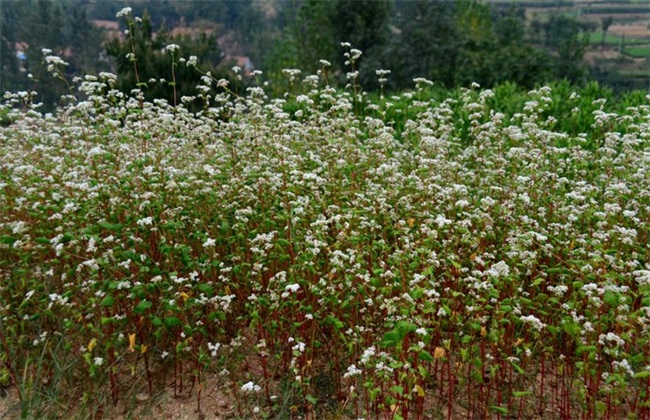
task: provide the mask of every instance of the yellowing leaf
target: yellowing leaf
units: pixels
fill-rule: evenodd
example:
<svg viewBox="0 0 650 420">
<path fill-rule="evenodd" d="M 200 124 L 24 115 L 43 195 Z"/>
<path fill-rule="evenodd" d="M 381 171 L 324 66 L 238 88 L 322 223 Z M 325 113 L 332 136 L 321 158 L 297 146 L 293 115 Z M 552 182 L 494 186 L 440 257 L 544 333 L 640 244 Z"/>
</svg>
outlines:
<svg viewBox="0 0 650 420">
<path fill-rule="evenodd" d="M 409 218 L 407 221 L 407 223 L 410 229 L 411 228 L 412 228 L 414 224 L 415 220 L 414 218 Z"/>
<path fill-rule="evenodd" d="M 435 347 L 433 355 L 434 359 L 440 359 L 445 357 L 446 353 L 445 349 L 441 347 Z"/>
<path fill-rule="evenodd" d="M 144 354 L 147 350 L 147 345 L 143 345 L 141 348 L 141 354 Z"/>
<path fill-rule="evenodd" d="M 130 334 L 129 335 L 129 344 L 128 351 L 130 352 L 134 352 L 135 350 L 135 344 L 136 334 L 134 333 Z"/>
<path fill-rule="evenodd" d="M 180 296 L 184 302 L 185 301 L 189 298 L 189 296 L 187 293 L 183 292 L 182 293 L 181 291 Z"/>
<path fill-rule="evenodd" d="M 415 390 L 417 391 L 418 397 L 424 397 L 425 395 L 424 389 L 418 384 L 415 385 Z"/>
<path fill-rule="evenodd" d="M 472 262 L 476 259 L 477 255 L 476 253 L 472 253 L 469 258 Z"/>
<path fill-rule="evenodd" d="M 91 351 L 96 347 L 97 343 L 97 341 L 94 337 L 89 343 L 87 347 L 89 352 L 93 352 Z"/>
<path fill-rule="evenodd" d="M 515 347 L 519 346 L 522 342 L 523 344 L 524 339 L 522 338 L 520 338 L 516 340 L 514 344 Z"/>
<path fill-rule="evenodd" d="M 486 337 L 487 335 L 487 330 L 485 326 L 482 326 L 481 329 L 481 337 Z"/>
</svg>

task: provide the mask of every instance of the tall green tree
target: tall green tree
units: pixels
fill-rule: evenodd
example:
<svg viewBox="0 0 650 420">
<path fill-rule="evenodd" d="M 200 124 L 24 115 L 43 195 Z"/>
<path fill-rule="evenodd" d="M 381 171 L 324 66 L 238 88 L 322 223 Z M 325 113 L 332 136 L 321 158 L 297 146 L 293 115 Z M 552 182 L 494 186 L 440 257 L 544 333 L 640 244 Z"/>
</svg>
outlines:
<svg viewBox="0 0 650 420">
<path fill-rule="evenodd" d="M 514 5 L 509 8 L 495 8 L 486 3 L 470 0 L 445 1 L 441 0 L 398 1 L 396 5 L 396 16 L 393 20 L 393 36 L 390 42 L 388 68 L 394 71 L 391 77 L 394 87 L 401 88 L 412 86 L 412 78 L 425 77 L 443 86 L 468 85 L 475 81 L 487 88 L 507 81 L 526 87 L 570 75 L 572 81 L 578 81 L 583 51 L 576 42 L 577 34 L 571 30 L 563 32 L 542 48 L 527 42 L 527 26 L 523 9 Z"/>
<path fill-rule="evenodd" d="M 330 82 L 346 83 L 345 74 L 351 70 L 344 63 L 343 55 L 346 50 L 341 46 L 341 42 L 350 42 L 353 48 L 361 50 L 363 54 L 356 64 L 356 69 L 360 71 L 360 80 L 362 85 L 367 88 L 377 84 L 376 69 L 383 67 L 386 60 L 386 47 L 389 30 L 390 13 L 393 4 L 391 0 L 305 0 L 290 2 L 286 8 L 282 20 L 287 23 L 280 38 L 274 41 L 274 45 L 265 61 L 265 67 L 277 80 L 281 80 L 281 69 L 286 68 L 299 68 L 309 73 L 313 73 L 322 67 L 319 60 L 327 60 L 332 64 Z"/>
<path fill-rule="evenodd" d="M 553 74 L 556 78 L 562 78 L 574 83 L 580 83 L 585 81 L 587 69 L 583 61 L 584 54 L 589 42 L 588 31 L 593 30 L 593 26 L 579 22 L 575 19 L 563 15 L 553 14 L 549 20 L 542 25 L 544 33 L 544 45 L 551 51 L 553 58 L 552 64 Z"/>
<path fill-rule="evenodd" d="M 613 22 L 613 18 L 612 16 L 602 17 L 601 24 L 602 37 L 601 40 L 601 50 L 604 50 L 605 46 L 607 32 L 608 32 L 609 28 Z"/>
<path fill-rule="evenodd" d="M 139 87 L 143 90 L 146 100 L 167 99 L 170 104 L 179 103 L 182 96 L 192 96 L 197 93 L 196 86 L 200 84 L 202 75 L 195 69 L 179 62 L 180 57 L 187 58 L 193 55 L 199 57 L 202 71 L 210 71 L 215 79 L 226 75 L 219 68 L 222 56 L 215 37 L 205 34 L 196 39 L 186 36 L 173 38 L 164 28 L 160 28 L 155 35 L 149 15 L 145 12 L 140 23 L 134 22 L 129 29 L 129 36 L 125 39 L 113 39 L 106 44 L 106 54 L 115 60 L 118 77 L 118 88 L 126 92 Z M 172 44 L 178 45 L 180 49 L 172 54 L 166 47 Z"/>
<path fill-rule="evenodd" d="M 454 84 L 454 73 L 458 56 L 458 27 L 455 22 L 456 12 L 456 6 L 455 2 L 421 0 L 397 2 L 396 7 L 396 17 L 392 26 L 388 55 L 391 59 L 387 63 L 392 73 L 389 79 L 392 85 L 398 87 L 405 87 L 412 86 L 414 77 L 423 77 L 440 82 L 445 85 L 450 86 Z"/>
<path fill-rule="evenodd" d="M 456 69 L 455 84 L 468 85 L 474 81 L 486 86 L 493 84 L 494 70 L 494 53 L 498 45 L 495 34 L 492 12 L 488 5 L 474 1 L 456 1 L 456 24 L 459 37 L 458 54 L 459 56 Z"/>
<path fill-rule="evenodd" d="M 385 67 L 388 59 L 385 54 L 390 31 L 389 26 L 393 2 L 389 0 L 335 0 L 331 22 L 337 42 L 350 42 L 352 47 L 361 50 L 363 54 L 356 64 L 360 72 L 360 83 L 367 89 L 374 89 L 378 86 L 375 70 Z M 342 67 L 342 73 L 350 69 Z M 341 47 L 338 52 L 343 53 Z"/>
<path fill-rule="evenodd" d="M 16 37 L 16 27 L 19 22 L 16 7 L 9 7 L 5 4 L 0 3 L 0 93 L 7 91 L 14 91 L 24 88 L 25 77 L 21 73 L 21 63 L 17 56 L 16 43 L 18 40 Z"/>
<path fill-rule="evenodd" d="M 71 0 L 23 0 L 17 1 L 2 2 L 2 35 L 3 51 L 2 58 L 3 88 L 13 90 L 35 88 L 39 93 L 37 100 L 43 102 L 47 109 L 51 109 L 58 101 L 62 94 L 70 93 L 67 85 L 60 80 L 54 79 L 48 74 L 44 60 L 43 49 L 52 50 L 51 54 L 58 56 L 70 64 L 62 68 L 63 74 L 68 81 L 74 77 L 95 72 L 102 69 L 107 69 L 107 65 L 100 62 L 101 44 L 101 31 L 90 24 L 83 10 L 78 8 L 78 4 Z M 26 60 L 18 65 L 15 59 L 17 42 L 25 51 Z M 28 78 L 28 74 L 33 74 L 33 79 Z"/>
</svg>

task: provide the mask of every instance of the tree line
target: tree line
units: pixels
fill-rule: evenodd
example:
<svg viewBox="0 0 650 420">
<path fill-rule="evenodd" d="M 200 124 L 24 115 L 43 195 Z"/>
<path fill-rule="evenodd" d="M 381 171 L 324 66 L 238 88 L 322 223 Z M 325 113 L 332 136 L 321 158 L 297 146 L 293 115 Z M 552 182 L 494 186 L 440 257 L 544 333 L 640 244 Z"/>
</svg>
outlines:
<svg viewBox="0 0 650 420">
<path fill-rule="evenodd" d="M 125 57 L 135 51 L 140 80 L 147 96 L 172 98 L 170 83 L 172 64 L 164 46 L 171 43 L 181 46 L 177 58 L 196 55 L 203 70 L 226 77 L 226 65 L 217 36 L 225 33 L 241 54 L 249 56 L 270 82 L 270 92 L 280 94 L 287 89 L 283 68 L 299 68 L 306 74 L 321 70 L 323 60 L 331 62 L 329 82 L 344 85 L 351 67 L 345 65 L 343 41 L 363 52 L 355 64 L 359 83 L 368 91 L 383 88 L 396 91 L 411 87 L 415 77 L 424 77 L 441 86 L 454 87 L 476 82 L 487 87 L 510 81 L 524 88 L 559 79 L 580 85 L 589 79 L 589 70 L 583 60 L 590 27 L 563 15 L 553 15 L 546 21 L 527 22 L 523 9 L 515 4 L 498 8 L 475 0 L 330 0 L 225 1 L 137 0 L 127 2 L 82 0 L 25 0 L 2 2 L 1 11 L 0 90 L 21 90 L 37 84 L 43 103 L 54 103 L 67 87 L 45 76 L 41 49 L 48 48 L 68 61 L 65 73 L 71 77 L 106 70 L 116 72 L 120 78 L 120 88 L 128 92 L 136 86 L 133 63 Z M 91 19 L 115 19 L 115 13 L 126 5 L 132 6 L 134 14 L 143 18 L 141 22 L 135 22 L 128 37 L 103 40 L 101 30 L 90 23 Z M 178 94 L 190 94 L 202 76 L 185 66 L 176 66 L 175 85 Z M 172 36 L 169 30 L 179 25 L 210 25 L 214 32 L 198 37 Z M 379 81 L 377 69 L 391 70 L 384 84 Z M 17 59 L 17 48 L 25 48 L 25 57 Z M 122 20 L 120 30 L 129 29 L 126 21 Z"/>
<path fill-rule="evenodd" d="M 341 63 L 338 70 L 341 74 L 345 71 L 340 60 L 341 48 L 335 40 L 347 41 L 364 52 L 359 62 L 361 83 L 368 88 L 377 88 L 376 68 L 392 70 L 387 83 L 396 90 L 411 87 L 413 77 L 424 77 L 446 87 L 465 85 L 476 82 L 484 86 L 491 86 L 508 81 L 526 87 L 552 80 L 565 79 L 573 83 L 583 83 L 588 73 L 582 60 L 588 40 L 585 34 L 586 27 L 575 20 L 562 15 L 554 15 L 546 22 L 539 22 L 540 33 L 532 33 L 527 24 L 523 9 L 518 7 L 494 8 L 484 3 L 475 1 L 383 0 L 336 0 L 330 1 L 304 0 L 294 13 L 296 17 L 291 24 L 286 26 L 266 60 L 271 70 L 287 67 L 299 67 L 314 71 L 318 65 L 318 58 L 325 58 L 334 63 Z"/>
</svg>

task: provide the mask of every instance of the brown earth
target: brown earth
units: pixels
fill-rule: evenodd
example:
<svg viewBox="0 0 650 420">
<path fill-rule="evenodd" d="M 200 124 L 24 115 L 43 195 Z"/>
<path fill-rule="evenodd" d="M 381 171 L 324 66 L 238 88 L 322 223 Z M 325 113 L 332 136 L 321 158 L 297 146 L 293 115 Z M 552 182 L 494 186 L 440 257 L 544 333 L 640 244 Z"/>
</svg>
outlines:
<svg viewBox="0 0 650 420">
<path fill-rule="evenodd" d="M 197 399 L 196 395 L 180 397 L 174 397 L 172 390 L 167 390 L 159 394 L 150 397 L 145 391 L 137 395 L 134 402 L 135 408 L 127 409 L 121 404 L 107 412 L 101 414 L 98 418 L 119 420 L 136 419 L 181 420 L 219 420 L 233 417 L 234 411 L 230 398 L 214 383 L 208 382 L 201 399 L 201 412 L 198 411 Z M 21 419 L 20 403 L 18 392 L 15 387 L 8 390 L 8 394 L 0 397 L 0 419 L 7 420 Z M 63 418 L 78 418 L 80 414 L 71 413 L 57 413 Z"/>
</svg>

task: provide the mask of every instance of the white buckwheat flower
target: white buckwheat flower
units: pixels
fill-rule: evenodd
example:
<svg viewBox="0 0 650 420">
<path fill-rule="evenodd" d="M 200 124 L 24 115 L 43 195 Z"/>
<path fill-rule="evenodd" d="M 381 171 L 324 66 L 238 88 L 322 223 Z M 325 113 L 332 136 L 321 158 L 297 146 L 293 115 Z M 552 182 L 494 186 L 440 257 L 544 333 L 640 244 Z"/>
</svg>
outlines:
<svg viewBox="0 0 650 420">
<path fill-rule="evenodd" d="M 258 392 L 261 388 L 260 386 L 255 384 L 251 381 L 250 381 L 241 386 L 241 390 L 245 392 Z"/>
<path fill-rule="evenodd" d="M 356 367 L 357 366 L 353 364 L 348 367 L 347 372 L 342 376 L 345 378 L 346 378 L 359 375 L 362 373 L 362 370 L 361 370 Z"/>
<path fill-rule="evenodd" d="M 165 47 L 166 51 L 171 52 L 169 53 L 173 54 L 180 49 L 180 46 L 176 44 L 170 44 Z"/>
<path fill-rule="evenodd" d="M 130 7 L 126 7 L 122 9 L 116 14 L 117 19 L 118 18 L 130 15 L 132 11 L 132 8 Z"/>
<path fill-rule="evenodd" d="M 505 277 L 509 275 L 510 270 L 507 264 L 503 261 L 499 261 L 499 262 L 491 266 L 487 273 L 488 274 L 496 278 Z"/>
</svg>

